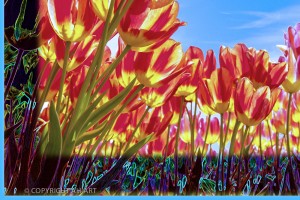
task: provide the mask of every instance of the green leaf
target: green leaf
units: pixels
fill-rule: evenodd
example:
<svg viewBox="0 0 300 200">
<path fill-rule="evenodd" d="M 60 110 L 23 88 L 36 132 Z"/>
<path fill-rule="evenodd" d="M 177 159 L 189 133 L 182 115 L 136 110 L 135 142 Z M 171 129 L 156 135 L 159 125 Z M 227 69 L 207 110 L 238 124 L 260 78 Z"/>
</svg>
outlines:
<svg viewBox="0 0 300 200">
<path fill-rule="evenodd" d="M 5 50 L 4 57 L 4 61 L 5 65 L 9 66 L 7 67 L 6 67 L 5 71 L 6 71 L 11 68 L 9 67 L 12 66 L 16 60 L 18 52 L 18 51 L 13 48 L 12 47 L 8 42 L 6 43 L 5 44 L 4 52 Z"/>
<path fill-rule="evenodd" d="M 53 102 L 54 101 L 51 101 L 50 108 L 50 112 L 49 131 L 49 142 L 46 149 L 45 154 L 46 152 L 47 156 L 59 156 L 61 155 L 62 145 L 62 137 L 59 120 L 58 116 L 56 112 L 55 106 Z"/>
<path fill-rule="evenodd" d="M 31 50 L 33 51 L 30 51 L 25 55 L 22 57 L 23 61 L 24 70 L 26 74 L 32 69 L 33 69 L 37 66 L 39 59 L 38 60 L 38 55 L 36 50 Z"/>
<path fill-rule="evenodd" d="M 108 114 L 122 102 L 131 90 L 135 82 L 135 78 L 126 88 L 117 95 L 103 105 L 99 108 L 94 111 L 89 117 L 85 126 L 84 127 L 84 131 L 88 129 L 94 125 L 106 115 Z"/>
<path fill-rule="evenodd" d="M 18 41 L 21 35 L 22 31 L 22 24 L 24 20 L 25 13 L 27 2 L 27 0 L 23 0 L 21 6 L 18 17 L 15 23 L 14 30 L 14 36 L 16 39 Z"/>
<path fill-rule="evenodd" d="M 75 146 L 76 146 L 84 142 L 85 141 L 92 139 L 97 136 L 100 135 L 105 127 L 104 127 L 107 122 L 107 120 L 105 121 L 100 126 L 100 127 L 94 130 L 89 131 L 82 134 L 76 139 Z"/>
<path fill-rule="evenodd" d="M 83 113 L 79 116 L 75 124 L 77 124 L 72 128 L 71 132 L 78 133 L 81 129 L 84 124 L 87 120 L 93 111 L 100 102 L 106 93 L 105 91 L 104 93 L 99 96 Z M 71 116 L 76 118 L 75 114 L 74 116 Z"/>
</svg>

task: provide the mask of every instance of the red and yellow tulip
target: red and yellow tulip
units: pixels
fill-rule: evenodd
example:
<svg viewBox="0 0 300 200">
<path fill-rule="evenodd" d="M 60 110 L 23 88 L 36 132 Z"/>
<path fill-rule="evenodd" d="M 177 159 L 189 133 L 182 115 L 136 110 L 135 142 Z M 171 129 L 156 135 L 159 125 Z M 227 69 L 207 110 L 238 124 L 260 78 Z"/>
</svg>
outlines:
<svg viewBox="0 0 300 200">
<path fill-rule="evenodd" d="M 250 70 L 250 66 L 253 65 L 253 60 L 251 60 L 251 56 L 249 57 L 250 52 L 249 51 L 248 47 L 244 44 L 239 43 L 235 45 L 233 49 L 232 49 L 228 47 L 221 46 L 219 55 L 220 65 L 221 69 L 223 67 L 227 69 L 232 76 L 233 76 L 235 80 L 249 75 Z"/>
<path fill-rule="evenodd" d="M 77 68 L 78 67 L 91 55 L 95 48 L 94 44 L 95 38 L 92 36 L 88 36 L 80 42 L 76 43 L 72 43 L 70 49 L 71 55 L 68 61 L 67 66 L 67 71 L 71 71 Z M 54 36 L 55 50 L 57 61 L 60 67 L 63 67 L 65 50 L 66 46 L 65 42 L 59 38 Z"/>
<path fill-rule="evenodd" d="M 231 94 L 232 94 L 233 81 L 231 76 L 226 68 L 219 68 L 212 72 L 210 79 L 200 80 L 199 88 L 199 92 L 200 96 L 199 97 L 202 103 L 202 104 L 207 105 L 215 112 L 220 113 L 222 114 L 228 110 L 230 103 Z"/>
<path fill-rule="evenodd" d="M 176 42 L 173 40 L 167 40 L 163 45 L 151 52 L 139 52 L 136 56 L 134 64 L 135 73 L 138 81 L 147 87 L 159 87 L 166 84 L 176 77 L 183 73 L 187 67 L 183 67 L 180 65 L 183 54 L 182 48 L 180 43 Z"/>
<path fill-rule="evenodd" d="M 288 31 L 285 35 L 286 42 L 286 46 L 281 46 L 281 49 L 284 51 L 285 57 L 280 57 L 280 61 L 286 61 L 288 65 L 288 72 L 286 80 L 284 81 L 282 85 L 285 91 L 289 93 L 294 93 L 300 90 L 300 38 L 300 25 L 296 23 L 295 27 L 290 27 L 289 26 Z"/>
<path fill-rule="evenodd" d="M 53 28 L 56 33 L 61 39 L 65 41 L 76 42 L 81 41 L 89 35 L 96 22 L 97 18 L 92 10 L 90 6 L 90 0 L 62 0 L 64 1 L 56 0 L 48 0 L 48 9 L 50 21 Z"/>
<path fill-rule="evenodd" d="M 268 116 L 273 108 L 276 101 L 281 90 L 277 88 L 272 90 L 267 86 L 265 86 L 255 89 L 253 83 L 247 78 L 242 78 L 239 82 L 235 93 L 234 100 L 235 113 L 239 121 L 243 123 L 248 126 L 253 126 L 257 125 Z"/>
<path fill-rule="evenodd" d="M 186 66 L 192 65 L 185 71 L 190 74 L 190 77 L 181 83 L 178 88 L 175 94 L 175 96 L 183 96 L 185 97 L 192 94 L 196 91 L 200 77 L 200 70 L 202 67 L 203 62 L 204 58 L 202 50 L 196 47 L 191 46 L 187 51 L 184 56 L 183 61 L 183 65 Z"/>
<path fill-rule="evenodd" d="M 252 81 L 255 88 L 259 88 L 261 86 L 269 86 L 270 88 L 271 89 L 279 87 L 285 79 L 287 75 L 288 71 L 288 70 L 287 66 L 285 62 L 276 63 L 272 63 L 268 60 L 270 60 L 269 54 L 267 51 L 263 50 L 256 51 L 253 48 L 251 56 L 253 57 L 254 62 L 250 67 L 250 73 L 249 77 L 251 81 Z"/>
<path fill-rule="evenodd" d="M 181 26 L 185 25 L 185 23 L 181 22 L 177 19 L 178 9 L 179 9 L 178 2 L 174 2 L 162 7 L 154 9 L 150 7 L 155 4 L 150 4 L 150 0 L 135 0 L 119 24 L 118 31 L 121 37 L 126 44 L 131 46 L 134 50 L 147 50 L 154 49 L 158 47 L 170 38 L 171 35 Z"/>
</svg>

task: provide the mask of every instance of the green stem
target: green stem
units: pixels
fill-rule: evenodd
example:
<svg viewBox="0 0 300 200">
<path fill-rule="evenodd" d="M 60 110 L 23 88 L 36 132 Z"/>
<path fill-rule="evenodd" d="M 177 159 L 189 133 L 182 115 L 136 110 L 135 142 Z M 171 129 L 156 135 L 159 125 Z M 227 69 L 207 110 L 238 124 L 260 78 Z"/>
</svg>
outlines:
<svg viewBox="0 0 300 200">
<path fill-rule="evenodd" d="M 128 10 L 133 2 L 135 0 L 127 0 L 127 3 L 126 0 L 124 0 L 119 4 L 119 8 L 118 8 L 114 17 L 112 20 L 112 22 L 108 32 L 109 36 L 110 35 L 114 32 L 116 28 L 119 24 L 122 18 Z M 123 8 L 124 3 L 125 5 Z M 125 3 L 126 1 L 126 5 Z"/>
<path fill-rule="evenodd" d="M 127 45 L 121 54 L 109 67 L 105 72 L 101 75 L 100 80 L 106 75 L 107 75 L 104 79 L 100 85 L 96 90 L 95 92 L 97 92 L 101 89 L 109 77 L 110 75 L 119 63 L 130 49 L 130 46 Z M 70 129 L 68 130 L 72 130 L 74 127 L 76 123 L 74 123 L 78 120 L 75 120 L 76 118 L 80 118 L 78 117 L 77 117 L 74 119 L 73 120 L 73 116 L 70 123 Z M 91 100 L 92 100 L 96 97 L 96 93 L 94 95 L 93 93 Z M 92 93 L 86 94 L 90 96 L 91 96 L 91 94 Z M 76 110 L 77 106 L 76 104 L 75 110 L 74 113 Z M 80 101 L 77 101 L 77 105 L 78 103 Z M 78 113 L 74 114 L 77 115 L 77 114 Z M 85 103 L 88 104 L 90 103 Z M 91 90 L 90 92 L 92 92 Z M 88 96 L 87 98 L 89 98 Z"/>
<path fill-rule="evenodd" d="M 291 154 L 290 151 L 290 146 L 289 135 L 289 131 L 290 117 L 291 105 L 292 97 L 292 93 L 289 93 L 288 100 L 288 105 L 287 116 L 286 131 L 286 135 L 287 147 L 287 151 L 289 159 L 290 159 Z"/>
<path fill-rule="evenodd" d="M 219 153 L 218 164 L 216 178 L 216 193 L 219 194 L 220 194 L 218 189 L 218 185 L 220 177 L 219 178 L 220 174 L 220 166 L 222 170 L 222 159 L 223 161 L 222 157 L 223 143 L 223 115 L 221 112 L 220 117 L 220 138 Z M 221 191 L 223 190 L 223 177 L 221 174 L 221 186 L 222 190 Z"/>
<path fill-rule="evenodd" d="M 85 78 L 85 80 L 81 88 L 76 105 L 74 111 L 74 113 L 71 118 L 69 127 L 71 128 L 65 131 L 67 132 L 73 128 L 74 124 L 77 120 L 79 117 L 79 112 L 84 111 L 85 109 L 88 105 L 87 101 L 89 101 L 90 96 L 86 95 L 87 90 L 91 82 L 93 76 L 97 74 L 96 72 L 99 67 L 96 66 L 101 64 L 98 63 L 101 63 L 103 58 L 106 43 L 107 33 L 109 26 L 109 20 L 107 20 L 104 26 L 104 30 L 100 40 L 100 42 L 97 48 L 95 56 Z M 114 5 L 115 4 L 111 4 L 109 10 L 108 15 L 108 19 L 110 19 L 110 16 L 112 12 Z"/>
<path fill-rule="evenodd" d="M 260 164 L 261 170 L 263 167 L 263 158 L 262 143 L 262 124 L 259 124 L 259 141 L 260 155 L 261 160 Z"/>
<path fill-rule="evenodd" d="M 241 146 L 239 158 L 238 167 L 238 171 L 237 186 L 237 192 L 239 192 L 240 179 L 241 166 L 242 158 L 244 150 L 244 143 L 246 138 L 249 131 L 249 126 L 246 126 L 245 132 L 241 135 Z"/>
<path fill-rule="evenodd" d="M 37 113 L 40 113 L 45 101 L 47 95 L 50 89 L 52 83 L 59 69 L 59 65 L 58 65 L 57 61 L 55 61 L 52 68 L 48 79 L 47 80 L 45 87 L 43 91 L 40 99 L 38 100 Z"/>
<path fill-rule="evenodd" d="M 137 94 L 141 91 L 144 86 L 143 85 L 139 85 L 138 87 L 132 95 L 127 99 L 122 106 L 118 111 L 111 114 L 111 120 L 108 121 L 105 126 L 99 134 L 100 134 L 99 137 L 93 147 L 89 152 L 88 154 L 91 155 L 95 150 L 105 136 L 108 135 L 115 122 L 117 118 L 122 112 L 129 102 L 131 102 L 133 98 L 135 98 Z M 88 125 L 84 124 L 81 126 L 77 126 L 79 125 L 74 126 L 74 127 L 71 132 L 73 132 L 77 130 L 81 130 L 78 132 L 83 133 L 88 130 L 90 126 L 86 126 Z M 80 124 L 81 118 L 83 117 L 81 117 L 78 122 L 74 123 L 76 124 Z M 97 104 L 96 100 L 91 106 L 94 104 L 96 105 Z M 66 147 L 70 145 L 66 143 Z M 68 141 L 69 140 L 68 138 L 64 141 Z M 75 137 L 77 137 L 76 140 L 78 139 L 78 135 Z M 76 144 L 78 144 L 78 141 L 76 141 Z M 135 81 L 134 79 L 133 81 Z M 100 96 L 99 98 L 101 98 Z M 76 128 L 77 127 L 79 128 Z M 70 136 L 69 137 L 70 139 Z"/>
<path fill-rule="evenodd" d="M 135 137 L 134 136 L 141 124 L 148 113 L 150 109 L 150 107 L 148 106 L 142 116 L 135 128 L 133 132 L 130 136 L 130 137 L 127 142 L 126 147 L 125 145 L 124 152 L 125 152 L 127 151 L 129 147 L 131 142 L 133 141 L 131 140 Z"/>
<path fill-rule="evenodd" d="M 270 141 L 271 143 L 271 147 L 273 147 L 273 144 L 272 135 L 270 122 L 271 121 L 267 120 L 268 129 Z M 272 148 L 273 154 L 274 152 Z"/>
<path fill-rule="evenodd" d="M 224 140 L 222 146 L 222 155 L 224 155 L 225 151 L 224 153 L 225 149 L 226 143 L 229 130 L 230 123 L 231 117 L 231 112 L 229 112 L 228 115 L 227 126 L 226 128 Z M 223 166 L 221 170 L 221 173 L 223 186 L 222 190 L 224 190 L 224 164 L 222 161 L 222 166 Z"/>
<path fill-rule="evenodd" d="M 169 137 L 170 131 L 170 126 L 169 124 L 167 133 L 166 137 L 166 141 L 165 150 L 163 157 L 163 163 L 161 171 L 160 182 L 159 191 L 159 195 L 160 197 L 163 189 L 163 181 L 165 177 L 164 175 L 164 171 L 165 163 L 167 155 L 169 142 L 170 135 Z"/>
<path fill-rule="evenodd" d="M 195 93 L 195 101 L 193 117 L 191 129 L 191 153 L 192 161 L 194 160 L 195 146 L 195 141 L 194 143 L 195 137 L 195 128 L 196 118 L 197 106 L 196 104 L 197 100 L 197 96 Z M 192 106 L 192 101 L 191 104 Z"/>
<path fill-rule="evenodd" d="M 95 81 L 100 79 L 101 83 L 97 88 L 95 92 L 92 96 L 91 101 L 94 98 L 98 91 L 100 91 L 115 69 L 125 56 L 127 54 L 131 47 L 128 45 L 127 45 L 119 56 L 114 61 L 105 71 L 99 78 L 99 79 L 94 78 L 90 88 L 95 88 L 97 82 Z M 89 90 L 87 95 L 91 95 L 92 91 L 92 90 L 93 89 Z"/>
<path fill-rule="evenodd" d="M 230 179 L 231 173 L 230 174 L 231 170 L 230 171 L 231 167 L 232 158 L 234 151 L 234 146 L 238 130 L 239 127 L 241 122 L 237 120 L 236 121 L 233 132 L 231 140 L 229 152 L 228 159 L 227 173 L 226 184 L 226 193 L 228 194 L 230 187 L 229 189 L 230 183 L 229 184 Z"/>
<path fill-rule="evenodd" d="M 278 132 L 274 133 L 276 134 L 276 176 L 277 184 L 279 184 L 279 175 L 280 159 L 279 144 L 279 134 Z M 279 186 L 276 187 L 279 188 Z"/>
<path fill-rule="evenodd" d="M 105 134 L 101 134 L 100 138 L 98 139 L 93 148 L 89 153 L 90 154 L 94 152 L 96 148 L 100 143 L 103 137 L 108 134 L 113 126 L 115 121 L 120 114 L 121 114 L 124 109 L 132 100 L 142 89 L 145 86 L 141 84 L 142 85 L 139 85 L 135 92 L 130 96 L 127 100 L 117 112 L 114 116 L 112 120 L 108 123 L 106 127 L 104 128 L 103 133 L 107 133 Z M 122 149 L 120 147 L 120 154 Z"/>
<path fill-rule="evenodd" d="M 64 82 L 66 77 L 68 62 L 70 49 L 71 45 L 71 43 L 72 42 L 68 41 L 67 40 L 66 45 L 64 57 L 63 66 L 62 76 L 60 82 L 60 86 L 58 96 L 56 108 L 57 113 L 59 114 L 60 110 L 60 106 L 62 102 L 61 102 L 63 91 L 64 86 Z"/>
<path fill-rule="evenodd" d="M 209 115 L 208 118 L 206 128 L 206 130 L 204 142 L 202 149 L 202 152 L 201 153 L 204 158 L 204 150 L 206 145 L 208 134 L 210 127 L 211 115 Z"/>
<path fill-rule="evenodd" d="M 182 112 L 183 112 L 184 97 L 181 97 L 180 105 L 180 109 L 178 119 L 177 129 L 176 133 L 175 144 L 175 156 L 174 154 L 175 160 L 175 189 L 176 187 L 175 191 L 175 195 L 177 194 L 178 188 L 177 190 L 178 173 L 178 159 L 179 143 L 179 138 L 180 128 Z"/>
<path fill-rule="evenodd" d="M 226 143 L 229 130 L 230 123 L 231 117 L 231 113 L 230 111 L 228 115 L 227 126 L 226 128 L 224 140 L 222 146 L 223 146 L 222 153 L 223 155 L 224 153 Z"/>
<path fill-rule="evenodd" d="M 292 96 L 293 94 L 291 93 L 289 93 L 288 100 L 287 121 L 286 126 L 286 132 L 287 150 L 289 162 L 287 167 L 287 171 L 286 174 L 289 173 L 290 184 L 290 188 L 291 192 L 293 195 L 297 194 L 296 186 L 294 177 L 293 172 L 292 163 L 292 159 L 290 149 L 289 129 L 290 121 L 291 108 Z"/>
<path fill-rule="evenodd" d="M 108 36 L 110 36 L 108 33 L 109 28 L 110 24 L 110 20 L 113 13 L 114 4 L 115 0 L 110 1 L 110 5 L 106 21 L 102 35 L 100 44 L 101 52 L 100 56 L 98 58 L 96 66 L 95 64 L 95 69 L 93 74 L 92 75 L 91 81 L 92 81 L 87 91 L 87 97 L 89 97 L 97 82 L 98 81 L 97 76 L 100 69 L 104 54 Z"/>
</svg>

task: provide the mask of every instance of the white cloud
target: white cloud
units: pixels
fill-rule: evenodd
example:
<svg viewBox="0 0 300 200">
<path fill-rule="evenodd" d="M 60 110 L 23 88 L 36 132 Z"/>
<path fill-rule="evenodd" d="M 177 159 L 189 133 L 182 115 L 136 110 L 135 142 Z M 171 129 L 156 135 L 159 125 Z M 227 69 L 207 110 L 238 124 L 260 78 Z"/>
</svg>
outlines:
<svg viewBox="0 0 300 200">
<path fill-rule="evenodd" d="M 248 28 L 250 33 L 246 38 L 240 37 L 236 39 L 233 43 L 241 42 L 245 43 L 249 47 L 253 47 L 257 49 L 264 49 L 268 51 L 270 56 L 270 59 L 275 62 L 282 54 L 280 50 L 275 46 L 279 44 L 284 44 L 284 34 L 287 30 L 289 26 L 293 26 L 300 21 L 300 5 L 295 5 L 287 7 L 271 12 L 247 11 L 243 11 L 232 13 L 232 15 L 243 15 L 247 16 L 251 19 L 247 22 L 237 26 L 228 29 L 234 29 L 237 31 L 248 31 Z"/>
<path fill-rule="evenodd" d="M 241 14 L 251 16 L 259 18 L 239 26 L 233 27 L 233 29 L 243 29 L 262 28 L 271 25 L 275 25 L 279 23 L 283 23 L 289 21 L 295 20 L 299 20 L 300 18 L 300 14 L 299 9 L 300 11 L 300 5 L 294 5 L 272 12 L 265 12 L 249 11 L 245 11 L 237 13 L 237 14 Z"/>
</svg>

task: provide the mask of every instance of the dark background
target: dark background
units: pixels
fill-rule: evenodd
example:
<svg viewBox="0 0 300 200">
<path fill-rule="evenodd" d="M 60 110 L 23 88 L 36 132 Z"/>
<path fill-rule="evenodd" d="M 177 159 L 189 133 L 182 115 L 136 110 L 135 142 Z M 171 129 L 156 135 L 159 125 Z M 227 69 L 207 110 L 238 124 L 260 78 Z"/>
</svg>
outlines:
<svg viewBox="0 0 300 200">
<path fill-rule="evenodd" d="M 5 3 L 4 12 L 4 27 L 6 28 L 10 26 L 14 26 L 16 20 L 19 14 L 21 5 L 22 4 L 22 0 L 5 0 L 4 3 Z M 24 20 L 22 24 L 22 28 L 30 30 L 34 27 L 36 19 L 38 12 L 38 4 L 39 0 L 27 0 L 27 2 Z M 23 64 L 22 60 L 20 66 L 13 83 L 13 86 L 19 89 L 21 89 L 21 84 L 26 84 L 30 73 L 26 74 L 24 70 Z M 34 74 L 33 79 L 32 81 L 35 83 L 37 75 L 37 70 L 33 70 Z M 23 57 L 29 52 L 24 51 Z"/>
</svg>

